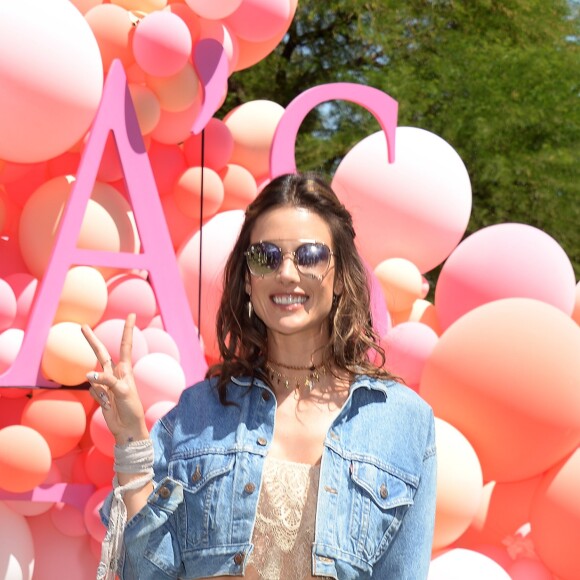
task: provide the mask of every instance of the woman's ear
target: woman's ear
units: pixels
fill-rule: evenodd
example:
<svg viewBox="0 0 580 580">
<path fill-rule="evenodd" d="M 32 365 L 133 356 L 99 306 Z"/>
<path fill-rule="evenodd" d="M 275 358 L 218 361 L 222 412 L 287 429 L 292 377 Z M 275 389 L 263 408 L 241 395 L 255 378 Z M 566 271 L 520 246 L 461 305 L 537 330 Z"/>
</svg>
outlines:
<svg viewBox="0 0 580 580">
<path fill-rule="evenodd" d="M 341 295 L 344 289 L 344 285 L 342 279 L 341 279 L 336 278 L 334 283 L 333 294 L 337 296 Z"/>
<path fill-rule="evenodd" d="M 249 274 L 246 271 L 245 278 L 245 292 L 249 295 L 247 296 L 251 296 L 251 283 Z"/>
</svg>

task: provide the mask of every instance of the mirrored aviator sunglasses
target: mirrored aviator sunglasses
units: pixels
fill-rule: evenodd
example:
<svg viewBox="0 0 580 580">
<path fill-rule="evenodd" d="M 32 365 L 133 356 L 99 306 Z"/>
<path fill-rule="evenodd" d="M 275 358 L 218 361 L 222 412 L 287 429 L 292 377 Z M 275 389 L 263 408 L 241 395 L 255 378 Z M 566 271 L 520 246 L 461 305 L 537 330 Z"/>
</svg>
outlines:
<svg viewBox="0 0 580 580">
<path fill-rule="evenodd" d="M 245 253 L 248 268 L 251 274 L 258 277 L 263 277 L 276 272 L 282 263 L 283 259 L 287 256 L 291 257 L 297 270 L 301 275 L 320 280 L 324 277 L 330 266 L 330 260 L 333 253 L 326 244 L 315 241 L 307 241 L 298 246 L 294 251 L 284 251 L 274 243 L 266 241 L 261 241 L 251 245 Z"/>
</svg>

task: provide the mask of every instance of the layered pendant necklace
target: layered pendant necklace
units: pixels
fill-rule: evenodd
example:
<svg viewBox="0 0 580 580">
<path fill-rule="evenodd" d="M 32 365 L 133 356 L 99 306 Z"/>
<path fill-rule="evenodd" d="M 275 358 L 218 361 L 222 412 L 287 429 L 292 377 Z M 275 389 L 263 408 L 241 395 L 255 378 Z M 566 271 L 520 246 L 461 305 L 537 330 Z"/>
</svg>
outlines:
<svg viewBox="0 0 580 580">
<path fill-rule="evenodd" d="M 264 364 L 271 382 L 279 386 L 281 385 L 288 390 L 292 388 L 298 390 L 303 386 L 307 388 L 310 393 L 315 385 L 319 382 L 321 377 L 325 375 L 326 371 L 324 364 L 304 366 L 297 366 L 287 365 L 273 360 L 269 360 Z M 296 371 L 307 372 L 306 377 L 298 375 L 282 373 L 275 369 L 272 365 L 292 371 Z"/>
</svg>

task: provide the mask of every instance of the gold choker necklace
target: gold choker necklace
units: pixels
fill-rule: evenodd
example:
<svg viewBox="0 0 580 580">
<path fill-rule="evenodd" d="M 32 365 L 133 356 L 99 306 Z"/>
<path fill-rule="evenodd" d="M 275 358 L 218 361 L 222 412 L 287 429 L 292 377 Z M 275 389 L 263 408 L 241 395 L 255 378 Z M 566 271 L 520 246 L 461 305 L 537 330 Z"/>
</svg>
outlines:
<svg viewBox="0 0 580 580">
<path fill-rule="evenodd" d="M 310 393 L 315 384 L 319 382 L 321 377 L 325 375 L 326 370 L 324 364 L 317 366 L 313 364 L 308 366 L 294 366 L 281 363 L 277 361 L 272 360 L 265 363 L 265 367 L 268 373 L 270 380 L 277 385 L 283 385 L 288 391 L 291 387 L 299 390 L 301 386 L 307 387 Z M 307 377 L 303 377 L 294 375 L 287 375 L 278 371 L 272 367 L 272 364 L 285 369 L 300 371 L 308 371 Z"/>
</svg>

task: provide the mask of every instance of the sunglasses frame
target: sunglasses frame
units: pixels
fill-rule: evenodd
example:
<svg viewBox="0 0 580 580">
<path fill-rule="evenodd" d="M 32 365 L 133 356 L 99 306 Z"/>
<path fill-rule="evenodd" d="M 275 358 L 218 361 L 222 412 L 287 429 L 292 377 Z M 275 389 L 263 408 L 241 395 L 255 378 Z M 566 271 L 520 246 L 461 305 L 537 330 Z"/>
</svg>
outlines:
<svg viewBox="0 0 580 580">
<path fill-rule="evenodd" d="M 334 254 L 330 248 L 326 243 L 317 240 L 305 239 L 295 240 L 300 243 L 294 251 L 284 251 L 278 244 L 268 240 L 260 240 L 251 244 L 244 253 L 248 270 L 252 276 L 262 278 L 276 273 L 283 263 L 286 256 L 291 256 L 293 262 L 297 272 L 302 276 L 321 281 L 329 271 L 332 258 Z M 299 249 L 306 245 L 317 245 L 326 247 L 329 254 L 326 268 L 323 274 L 318 275 L 302 272 L 297 261 L 297 253 Z M 277 268 L 266 273 L 260 274 L 252 272 L 248 259 L 252 247 L 266 243 L 275 246 L 280 252 L 281 258 Z"/>
</svg>

